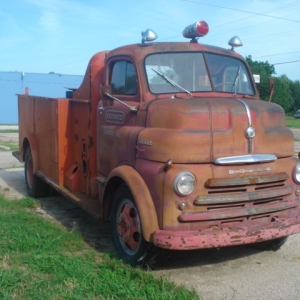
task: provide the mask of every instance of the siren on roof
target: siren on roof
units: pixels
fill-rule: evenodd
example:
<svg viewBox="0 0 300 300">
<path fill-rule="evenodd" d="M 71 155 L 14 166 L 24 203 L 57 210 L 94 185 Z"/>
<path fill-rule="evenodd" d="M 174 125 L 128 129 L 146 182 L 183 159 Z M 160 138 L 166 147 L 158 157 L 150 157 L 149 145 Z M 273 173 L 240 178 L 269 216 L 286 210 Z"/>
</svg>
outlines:
<svg viewBox="0 0 300 300">
<path fill-rule="evenodd" d="M 205 36 L 208 32 L 209 31 L 209 27 L 207 23 L 204 21 L 198 21 L 186 27 L 183 31 L 183 33 L 182 33 L 185 38 L 187 38 L 191 39 L 190 43 L 198 43 L 197 38 Z"/>
</svg>

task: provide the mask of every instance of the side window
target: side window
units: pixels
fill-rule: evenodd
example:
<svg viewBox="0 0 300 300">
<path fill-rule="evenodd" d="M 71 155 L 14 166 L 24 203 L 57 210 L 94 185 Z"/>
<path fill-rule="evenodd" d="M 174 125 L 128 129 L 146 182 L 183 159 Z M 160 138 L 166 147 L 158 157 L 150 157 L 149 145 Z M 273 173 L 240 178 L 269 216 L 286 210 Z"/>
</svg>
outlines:
<svg viewBox="0 0 300 300">
<path fill-rule="evenodd" d="M 134 66 L 132 63 L 125 61 L 119 61 L 115 63 L 114 64 L 111 71 L 110 84 L 112 89 L 112 93 L 114 94 L 121 95 L 135 95 L 137 92 L 137 78 Z"/>
</svg>

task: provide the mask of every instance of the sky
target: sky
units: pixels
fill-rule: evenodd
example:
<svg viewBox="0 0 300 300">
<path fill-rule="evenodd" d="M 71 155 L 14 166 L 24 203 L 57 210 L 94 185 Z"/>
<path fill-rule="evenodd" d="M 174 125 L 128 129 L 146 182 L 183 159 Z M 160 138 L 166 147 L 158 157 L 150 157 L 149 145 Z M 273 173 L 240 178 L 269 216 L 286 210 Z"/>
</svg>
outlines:
<svg viewBox="0 0 300 300">
<path fill-rule="evenodd" d="M 36 73 L 47 73 L 52 72 L 64 74 L 84 75 L 89 60 L 95 53 L 105 50 L 110 50 L 126 44 L 141 43 L 141 32 L 149 28 L 155 31 L 158 36 L 157 42 L 161 41 L 188 42 L 182 35 L 183 28 L 199 20 L 205 20 L 209 26 L 209 33 L 204 37 L 199 39 L 200 43 L 229 48 L 228 42 L 231 37 L 237 35 L 243 43 L 243 47 L 236 48 L 236 52 L 244 56 L 252 55 L 253 60 L 266 61 L 274 65 L 277 77 L 284 74 L 292 80 L 300 80 L 300 41 L 299 37 L 300 29 L 300 1 L 288 0 L 233 0 L 229 1 L 211 0 L 68 0 L 0 0 L 0 71 L 14 71 Z"/>
</svg>

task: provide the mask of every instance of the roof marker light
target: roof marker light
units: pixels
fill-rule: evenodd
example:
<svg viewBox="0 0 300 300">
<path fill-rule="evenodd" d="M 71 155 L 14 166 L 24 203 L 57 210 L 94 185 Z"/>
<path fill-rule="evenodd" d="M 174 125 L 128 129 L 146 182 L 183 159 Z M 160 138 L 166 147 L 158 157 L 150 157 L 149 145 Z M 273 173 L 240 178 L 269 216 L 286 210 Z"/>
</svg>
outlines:
<svg viewBox="0 0 300 300">
<path fill-rule="evenodd" d="M 235 46 L 236 47 L 240 47 L 244 45 L 243 44 L 239 38 L 238 36 L 235 36 L 231 38 L 228 43 L 232 48 L 229 50 L 234 51 Z"/>
<path fill-rule="evenodd" d="M 196 38 L 205 36 L 208 32 L 209 31 L 209 27 L 207 23 L 204 21 L 198 21 L 186 27 L 183 31 L 183 33 L 182 33 L 185 38 L 191 38 L 191 43 L 196 43 L 198 42 Z"/>
<path fill-rule="evenodd" d="M 156 33 L 153 30 L 149 29 L 148 29 L 144 32 L 142 32 L 142 44 L 145 44 L 145 42 L 149 42 L 155 40 L 157 37 Z"/>
</svg>

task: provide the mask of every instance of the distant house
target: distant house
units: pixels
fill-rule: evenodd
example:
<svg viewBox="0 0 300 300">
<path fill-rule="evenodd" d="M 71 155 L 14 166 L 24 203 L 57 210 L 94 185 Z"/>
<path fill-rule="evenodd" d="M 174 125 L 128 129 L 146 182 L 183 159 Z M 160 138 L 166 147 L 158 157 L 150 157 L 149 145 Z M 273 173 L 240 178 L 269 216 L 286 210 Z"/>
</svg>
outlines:
<svg viewBox="0 0 300 300">
<path fill-rule="evenodd" d="M 79 75 L 66 75 L 53 73 L 47 74 L 17 72 L 16 72 L 0 72 L 0 124 L 18 124 L 17 98 L 16 94 L 20 94 L 29 93 L 29 95 L 55 97 L 66 97 L 66 91 L 70 88 L 78 88 L 83 80 L 83 76 Z"/>
</svg>

